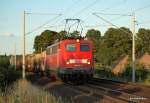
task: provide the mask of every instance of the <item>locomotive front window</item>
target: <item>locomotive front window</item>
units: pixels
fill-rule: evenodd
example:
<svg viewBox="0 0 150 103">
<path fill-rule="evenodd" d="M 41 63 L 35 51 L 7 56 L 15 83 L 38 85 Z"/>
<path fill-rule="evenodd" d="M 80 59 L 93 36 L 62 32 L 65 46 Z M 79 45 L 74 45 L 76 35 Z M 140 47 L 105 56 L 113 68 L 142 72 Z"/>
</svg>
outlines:
<svg viewBox="0 0 150 103">
<path fill-rule="evenodd" d="M 76 50 L 75 44 L 67 44 L 66 46 L 66 50 L 68 51 L 72 51 L 71 52 Z"/>
<path fill-rule="evenodd" d="M 87 44 L 81 44 L 80 47 L 80 51 L 89 51 L 90 49 L 89 45 Z"/>
</svg>

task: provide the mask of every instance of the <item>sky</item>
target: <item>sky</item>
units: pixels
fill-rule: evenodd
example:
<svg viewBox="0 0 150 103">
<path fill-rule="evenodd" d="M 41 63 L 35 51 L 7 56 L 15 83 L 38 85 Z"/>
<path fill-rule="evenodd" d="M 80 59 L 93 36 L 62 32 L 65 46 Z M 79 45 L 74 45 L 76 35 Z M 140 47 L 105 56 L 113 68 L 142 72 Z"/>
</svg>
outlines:
<svg viewBox="0 0 150 103">
<path fill-rule="evenodd" d="M 31 33 L 27 35 L 26 36 L 26 53 L 28 54 L 33 52 L 34 51 L 33 47 L 34 41 L 35 36 L 40 35 L 40 33 L 47 29 L 56 31 L 58 32 L 65 29 L 65 19 L 69 18 L 80 19 L 81 19 L 81 23 L 83 28 L 83 33 L 82 35 L 84 36 L 88 29 L 92 29 L 93 28 L 101 31 L 102 35 L 104 35 L 105 31 L 112 26 L 99 18 L 93 15 L 93 13 L 95 13 L 101 17 L 102 17 L 108 21 L 109 21 L 118 27 L 124 26 L 130 28 L 132 31 L 132 21 L 131 16 L 109 15 L 104 15 L 107 14 L 125 14 L 130 15 L 134 12 L 135 12 L 136 24 L 136 32 L 137 32 L 139 28 L 145 28 L 150 29 L 150 0 L 0 0 L 0 55 L 5 53 L 9 55 L 15 53 L 15 49 L 17 54 L 21 54 L 22 53 L 23 45 L 22 47 L 23 41 L 23 11 L 27 12 L 26 13 L 25 18 L 26 16 L 26 33 Z M 75 31 L 75 28 L 70 29 Z M 77 29 L 80 31 L 81 29 L 82 28 Z M 16 45 L 16 50 L 15 47 L 15 43 Z M 42 25 L 45 24 L 46 22 L 46 25 Z"/>
</svg>

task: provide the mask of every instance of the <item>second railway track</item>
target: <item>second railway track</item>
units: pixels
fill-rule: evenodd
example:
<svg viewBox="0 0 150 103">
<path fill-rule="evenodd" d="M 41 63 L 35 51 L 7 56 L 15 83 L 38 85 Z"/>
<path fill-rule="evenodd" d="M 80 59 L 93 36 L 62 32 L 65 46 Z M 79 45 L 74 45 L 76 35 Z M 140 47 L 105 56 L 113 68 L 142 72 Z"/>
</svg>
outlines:
<svg viewBox="0 0 150 103">
<path fill-rule="evenodd" d="M 116 89 L 110 88 L 116 86 L 113 84 L 121 85 L 121 86 L 125 85 L 129 85 L 127 83 L 123 82 L 110 80 L 102 79 L 95 78 L 90 80 L 84 85 L 95 90 L 95 92 L 99 93 L 100 92 L 105 95 L 109 96 L 116 99 L 124 101 L 130 103 L 150 103 L 150 98 L 149 98 L 142 96 L 129 93 L 122 91 L 118 90 L 122 88 Z"/>
</svg>

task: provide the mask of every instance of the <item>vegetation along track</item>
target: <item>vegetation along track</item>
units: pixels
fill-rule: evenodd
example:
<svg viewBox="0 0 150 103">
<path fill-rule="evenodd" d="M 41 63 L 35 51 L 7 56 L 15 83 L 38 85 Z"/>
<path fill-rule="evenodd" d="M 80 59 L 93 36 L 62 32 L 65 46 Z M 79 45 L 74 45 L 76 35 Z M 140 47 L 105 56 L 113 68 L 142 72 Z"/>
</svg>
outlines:
<svg viewBox="0 0 150 103">
<path fill-rule="evenodd" d="M 88 84 L 83 85 L 85 86 L 90 89 L 90 88 L 94 90 L 96 93 L 100 93 L 108 96 L 112 98 L 113 98 L 127 102 L 138 103 L 150 103 L 150 98 L 147 98 L 146 95 L 148 95 L 149 94 L 145 94 L 145 96 L 143 96 L 134 94 L 125 92 L 120 89 L 125 86 L 127 87 L 128 85 L 130 86 L 132 85 L 124 82 L 116 81 L 104 79 L 92 78 L 94 79 L 90 79 L 87 83 Z"/>
</svg>

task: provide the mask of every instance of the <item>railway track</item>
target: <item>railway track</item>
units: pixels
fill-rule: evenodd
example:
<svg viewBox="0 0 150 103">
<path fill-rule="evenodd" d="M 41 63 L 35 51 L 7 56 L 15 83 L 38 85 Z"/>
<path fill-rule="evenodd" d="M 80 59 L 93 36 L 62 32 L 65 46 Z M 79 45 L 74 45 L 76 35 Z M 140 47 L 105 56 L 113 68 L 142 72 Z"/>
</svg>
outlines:
<svg viewBox="0 0 150 103">
<path fill-rule="evenodd" d="M 76 99 L 82 96 L 89 96 L 97 99 L 98 103 L 100 100 L 100 102 L 105 103 L 128 103 L 128 101 L 124 101 L 119 99 L 114 98 L 102 93 L 104 91 L 98 92 L 96 92 L 97 90 L 90 88 L 84 85 L 76 86 L 71 85 L 69 84 L 65 84 L 65 86 L 69 86 L 67 87 L 71 88 L 76 91 L 80 92 L 81 95 L 79 95 L 71 99 L 75 101 L 75 99 Z"/>
<path fill-rule="evenodd" d="M 94 96 L 92 97 L 98 98 L 102 100 L 104 101 L 102 102 L 108 103 L 106 102 L 110 103 L 108 102 L 115 103 L 150 103 L 150 99 L 142 96 L 131 94 L 121 91 L 117 89 L 111 89 L 111 84 L 112 85 L 116 84 L 121 85 L 128 85 L 124 82 L 116 81 L 109 80 L 99 79 L 94 78 L 94 79 L 89 80 L 86 84 L 77 86 L 73 86 L 71 83 L 67 84 L 64 85 L 71 87 L 69 88 L 73 88 L 73 89 L 81 92 L 85 95 L 90 96 Z M 110 87 L 105 87 L 105 85 L 100 85 L 100 83 L 98 82 L 104 83 L 104 82 L 109 84 L 106 85 L 110 85 Z"/>
<path fill-rule="evenodd" d="M 112 80 L 101 79 L 95 78 L 93 78 L 89 80 L 87 84 L 84 85 L 86 86 L 93 89 L 97 92 L 101 92 L 101 93 L 110 97 L 113 98 L 124 101 L 130 103 L 150 103 L 150 98 L 148 98 L 141 96 L 128 93 L 124 92 L 119 90 L 117 86 L 117 89 L 112 89 L 111 87 L 115 85 L 113 84 L 121 86 L 125 85 L 129 85 L 125 83 L 127 82 L 114 81 Z"/>
<path fill-rule="evenodd" d="M 109 102 L 114 103 L 150 103 L 150 99 L 144 96 L 141 96 L 134 94 L 127 93 L 123 91 L 121 91 L 122 87 L 120 86 L 123 86 L 128 85 L 128 84 L 124 82 L 116 81 L 102 79 L 92 78 L 94 79 L 90 79 L 87 83 L 80 85 L 75 85 L 74 87 L 74 84 L 69 83 L 65 84 L 67 83 L 61 83 L 68 87 L 72 89 L 73 90 L 78 91 L 81 95 L 76 96 L 72 99 L 75 100 L 83 96 L 88 96 L 93 98 L 97 98 L 95 99 L 100 100 L 104 102 L 105 103 L 111 103 Z"/>
</svg>

